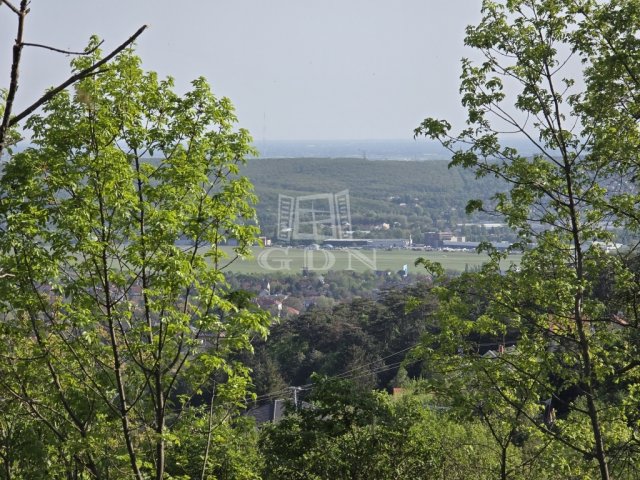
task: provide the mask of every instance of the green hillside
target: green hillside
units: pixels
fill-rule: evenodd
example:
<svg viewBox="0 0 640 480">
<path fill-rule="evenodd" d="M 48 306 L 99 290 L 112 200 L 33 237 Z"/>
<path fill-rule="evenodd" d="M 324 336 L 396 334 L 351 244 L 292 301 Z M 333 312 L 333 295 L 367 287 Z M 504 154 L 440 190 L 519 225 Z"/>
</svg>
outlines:
<svg viewBox="0 0 640 480">
<path fill-rule="evenodd" d="M 500 182 L 494 178 L 475 179 L 472 173 L 455 168 L 449 170 L 447 161 L 408 162 L 404 161 L 372 161 L 360 159 L 321 158 L 296 158 L 292 159 L 251 159 L 241 172 L 250 178 L 260 199 L 257 212 L 265 235 L 274 235 L 277 218 L 278 194 L 294 196 L 318 193 L 336 193 L 348 189 L 350 194 L 352 222 L 354 229 L 370 230 L 375 224 L 386 223 L 391 225 L 390 230 L 373 232 L 372 236 L 407 237 L 410 232 L 417 238 L 422 233 L 430 229 L 452 229 L 457 224 L 483 219 L 477 216 L 471 220 L 464 212 L 466 204 L 472 198 L 487 199 L 502 188 Z"/>
</svg>

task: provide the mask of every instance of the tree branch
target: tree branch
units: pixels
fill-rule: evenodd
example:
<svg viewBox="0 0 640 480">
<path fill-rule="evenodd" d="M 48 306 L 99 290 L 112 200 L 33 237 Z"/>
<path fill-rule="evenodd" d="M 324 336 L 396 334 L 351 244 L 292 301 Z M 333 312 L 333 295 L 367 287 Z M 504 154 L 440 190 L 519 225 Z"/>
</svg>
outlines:
<svg viewBox="0 0 640 480">
<path fill-rule="evenodd" d="M 69 55 L 80 55 L 84 56 L 89 55 L 97 50 L 104 42 L 104 39 L 95 46 L 89 50 L 80 52 L 71 51 L 60 49 L 46 45 L 42 44 L 27 42 L 22 43 L 23 46 L 28 46 L 46 49 L 52 51 Z"/>
<path fill-rule="evenodd" d="M 35 111 L 39 107 L 50 100 L 60 92 L 76 82 L 92 74 L 97 69 L 108 62 L 119 53 L 133 43 L 136 39 L 147 27 L 147 25 L 143 25 L 129 38 L 122 44 L 101 60 L 74 75 L 70 77 L 64 82 L 58 86 L 50 90 L 35 102 L 10 120 L 9 126 L 13 126 Z"/>
<path fill-rule="evenodd" d="M 15 14 L 19 16 L 21 15 L 20 10 L 13 5 L 7 0 L 0 0 L 0 5 L 4 4 L 8 6 Z"/>
</svg>

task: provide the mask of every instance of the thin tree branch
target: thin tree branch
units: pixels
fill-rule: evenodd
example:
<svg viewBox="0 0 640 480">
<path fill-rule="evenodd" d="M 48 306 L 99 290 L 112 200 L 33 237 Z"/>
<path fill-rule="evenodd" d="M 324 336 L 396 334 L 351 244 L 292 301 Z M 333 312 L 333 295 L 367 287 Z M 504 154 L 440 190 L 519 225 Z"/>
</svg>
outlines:
<svg viewBox="0 0 640 480">
<path fill-rule="evenodd" d="M 56 95 L 74 83 L 90 75 L 96 70 L 108 62 L 119 53 L 132 44 L 136 39 L 147 27 L 147 25 L 143 25 L 130 37 L 122 44 L 115 49 L 101 60 L 74 75 L 70 77 L 64 82 L 58 86 L 50 90 L 31 105 L 15 116 L 9 122 L 9 126 L 13 126 L 35 111 L 38 108 L 50 100 Z"/>
<path fill-rule="evenodd" d="M 22 43 L 23 46 L 27 46 L 41 48 L 56 52 L 65 54 L 70 55 L 77 55 L 84 56 L 89 55 L 96 51 L 104 42 L 104 39 L 95 46 L 87 51 L 83 51 L 79 52 L 66 50 L 42 44 L 27 42 Z"/>
<path fill-rule="evenodd" d="M 0 5 L 4 4 L 8 6 L 15 14 L 19 16 L 21 15 L 20 10 L 13 5 L 7 0 L 0 0 Z"/>
</svg>

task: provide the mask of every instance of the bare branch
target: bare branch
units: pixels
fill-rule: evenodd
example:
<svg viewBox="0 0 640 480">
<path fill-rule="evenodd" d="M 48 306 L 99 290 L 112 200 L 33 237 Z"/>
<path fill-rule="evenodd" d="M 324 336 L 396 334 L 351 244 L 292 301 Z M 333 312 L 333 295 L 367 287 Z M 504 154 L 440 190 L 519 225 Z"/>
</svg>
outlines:
<svg viewBox="0 0 640 480">
<path fill-rule="evenodd" d="M 64 54 L 71 55 L 89 55 L 96 51 L 104 42 L 102 39 L 97 45 L 90 49 L 86 51 L 79 52 L 60 49 L 46 45 L 42 44 L 27 42 L 22 43 L 23 46 L 27 46 L 41 48 Z"/>
<path fill-rule="evenodd" d="M 21 15 L 20 10 L 13 5 L 7 0 L 0 0 L 0 5 L 5 4 L 17 15 L 19 16 Z"/>
<path fill-rule="evenodd" d="M 100 67 L 108 62 L 119 53 L 132 44 L 136 39 L 147 27 L 147 25 L 143 25 L 128 39 L 104 58 L 87 68 L 70 77 L 64 82 L 58 86 L 50 90 L 31 105 L 11 119 L 8 126 L 13 126 L 28 116 L 45 103 L 52 99 L 56 95 L 74 83 L 93 74 L 95 70 L 99 69 Z"/>
</svg>

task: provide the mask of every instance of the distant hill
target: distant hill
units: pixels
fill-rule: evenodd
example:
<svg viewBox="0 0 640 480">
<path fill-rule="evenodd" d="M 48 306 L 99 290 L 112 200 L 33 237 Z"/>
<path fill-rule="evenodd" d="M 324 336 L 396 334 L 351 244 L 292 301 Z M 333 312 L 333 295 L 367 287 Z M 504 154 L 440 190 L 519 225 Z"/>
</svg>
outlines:
<svg viewBox="0 0 640 480">
<path fill-rule="evenodd" d="M 409 233 L 416 235 L 435 228 L 443 229 L 452 228 L 457 224 L 471 221 L 464 212 L 467 201 L 477 198 L 487 200 L 494 193 L 504 189 L 503 184 L 494 178 L 475 179 L 472 173 L 458 168 L 448 169 L 448 162 L 442 160 L 421 162 L 399 161 L 373 161 L 351 158 L 294 158 L 290 159 L 251 159 L 241 172 L 250 178 L 260 199 L 258 213 L 263 232 L 270 236 L 274 235 L 277 221 L 278 195 L 298 196 L 320 193 L 335 193 L 345 190 L 350 192 L 352 222 L 355 229 L 369 230 L 385 222 L 391 226 L 390 230 L 372 232 L 372 235 L 392 237 L 402 235 L 405 239 Z"/>
<path fill-rule="evenodd" d="M 422 139 L 397 139 L 393 140 L 304 140 L 291 141 L 283 140 L 268 141 L 264 140 L 254 142 L 261 158 L 356 158 L 372 160 L 397 160 L 420 161 L 449 158 L 450 154 L 439 143 Z"/>
<path fill-rule="evenodd" d="M 438 142 L 421 138 L 416 139 L 405 138 L 403 139 L 348 140 L 256 140 L 253 145 L 258 149 L 260 158 L 355 158 L 371 160 L 394 160 L 417 161 L 446 160 L 452 155 Z M 522 154 L 527 156 L 534 153 L 531 143 L 527 139 L 511 137 L 502 139 L 504 145 L 516 148 Z"/>
</svg>

